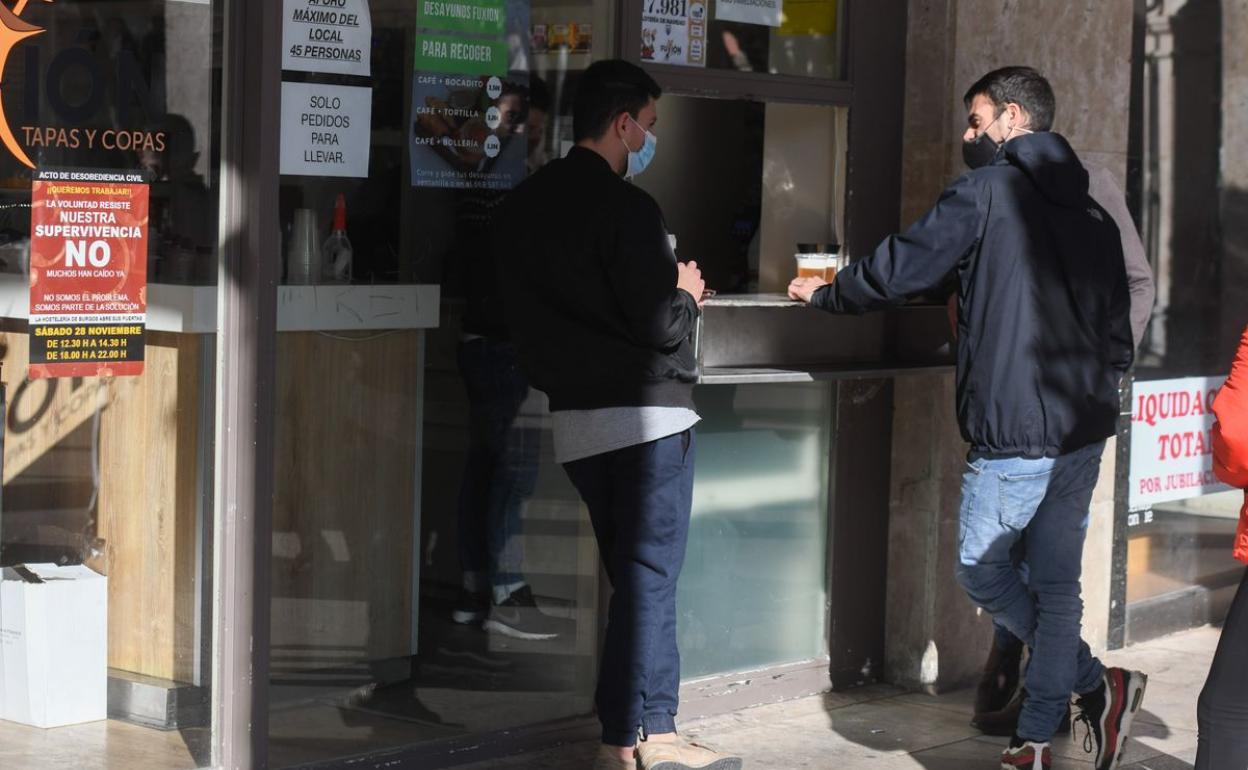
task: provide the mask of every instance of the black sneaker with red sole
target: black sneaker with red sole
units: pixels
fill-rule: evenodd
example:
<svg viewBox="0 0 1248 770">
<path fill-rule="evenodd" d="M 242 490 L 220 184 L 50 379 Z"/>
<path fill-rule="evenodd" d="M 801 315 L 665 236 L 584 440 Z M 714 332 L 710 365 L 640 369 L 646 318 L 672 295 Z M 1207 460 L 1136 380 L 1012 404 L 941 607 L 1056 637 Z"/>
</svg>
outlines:
<svg viewBox="0 0 1248 770">
<path fill-rule="evenodd" d="M 1106 668 L 1101 685 L 1097 690 L 1077 697 L 1075 706 L 1081 711 L 1075 720 L 1087 728 L 1084 746 L 1086 752 L 1095 753 L 1094 766 L 1097 770 L 1114 770 L 1120 763 L 1126 747 L 1133 721 L 1141 707 L 1147 683 L 1147 676 L 1143 673 L 1117 668 Z"/>
<path fill-rule="evenodd" d="M 1050 744 L 1046 742 L 1042 743 L 1031 741 L 1025 741 L 1015 736 L 1012 740 L 1009 747 L 1002 754 L 1000 767 L 1004 770 L 1051 770 L 1051 751 Z"/>
</svg>

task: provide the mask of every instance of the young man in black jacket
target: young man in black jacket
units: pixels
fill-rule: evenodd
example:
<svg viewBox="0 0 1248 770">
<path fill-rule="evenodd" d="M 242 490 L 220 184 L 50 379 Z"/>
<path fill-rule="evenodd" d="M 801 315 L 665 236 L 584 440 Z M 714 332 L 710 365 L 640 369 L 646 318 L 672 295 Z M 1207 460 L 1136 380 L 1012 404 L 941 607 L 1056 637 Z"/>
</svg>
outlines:
<svg viewBox="0 0 1248 770">
<path fill-rule="evenodd" d="M 957 412 L 963 436 L 972 447 L 962 485 L 958 579 L 971 598 L 1033 650 L 1025 680 L 1026 693 L 1015 736 L 1001 758 L 1002 768 L 1048 769 L 1051 741 L 1074 693 L 1092 736 L 1098 770 L 1116 766 L 1147 681 L 1141 673 L 1103 667 L 1081 639 L 1080 571 L 1089 507 L 1106 439 L 1116 432 L 1119 381 L 1133 361 L 1128 289 L 1119 233 L 1110 215 L 1089 196 L 1088 174 L 1063 136 L 1033 128 L 1050 125 L 1055 97 L 1047 81 L 1031 68 L 1011 67 L 990 73 L 970 105 L 968 120 L 976 137 L 964 147 L 971 172 L 954 181 L 931 210 L 903 234 L 888 237 L 873 254 L 840 272 L 830 286 L 817 279 L 795 279 L 789 294 L 825 311 L 859 313 L 904 303 L 910 297 L 935 290 L 952 277 L 958 282 Z M 1021 544 L 1026 556 L 1016 563 L 1014 549 Z"/>
<path fill-rule="evenodd" d="M 742 761 L 681 740 L 674 732 L 680 674 L 676 637 L 675 587 L 684 559 L 691 510 L 696 421 L 692 392 L 697 373 L 690 340 L 705 288 L 696 264 L 676 261 L 658 205 L 650 196 L 621 177 L 640 174 L 655 155 L 658 85 L 639 67 L 617 60 L 593 64 L 580 79 L 574 106 L 574 149 L 521 183 L 504 206 L 496 235 L 506 317 L 522 366 L 533 385 L 549 396 L 555 453 L 587 505 L 613 592 L 595 700 L 604 731 L 595 770 L 643 768 L 738 770 Z"/>
</svg>

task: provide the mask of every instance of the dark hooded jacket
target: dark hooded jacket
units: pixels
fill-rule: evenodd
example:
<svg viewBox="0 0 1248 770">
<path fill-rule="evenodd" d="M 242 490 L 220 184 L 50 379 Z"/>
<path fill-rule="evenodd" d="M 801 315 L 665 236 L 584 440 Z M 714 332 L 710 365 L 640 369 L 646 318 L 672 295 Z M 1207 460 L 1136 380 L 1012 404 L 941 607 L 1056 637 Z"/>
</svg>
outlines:
<svg viewBox="0 0 1248 770">
<path fill-rule="evenodd" d="M 551 411 L 654 406 L 694 408 L 692 392 L 698 373 L 690 339 L 700 311 L 693 297 L 677 287 L 678 268 L 659 206 L 647 193 L 618 176 L 601 156 L 577 146 L 562 159 L 551 162 L 518 186 L 501 208 L 496 224 L 496 262 L 501 272 L 504 316 L 523 368 L 533 385 L 547 394 Z"/>
<path fill-rule="evenodd" d="M 912 296 L 935 290 L 955 275 L 958 285 L 957 412 L 963 435 L 973 452 L 996 456 L 1056 457 L 1114 435 L 1119 407 L 1118 386 L 1133 357 L 1129 298 L 1119 231 L 1108 213 L 1089 196 L 1088 174 L 1064 137 L 1047 131 L 1016 138 L 1003 145 L 992 164 L 962 176 L 943 193 L 936 206 L 904 233 L 888 237 L 872 254 L 839 273 L 834 283 L 815 292 L 811 305 L 832 312 L 860 313 L 903 303 Z"/>
</svg>

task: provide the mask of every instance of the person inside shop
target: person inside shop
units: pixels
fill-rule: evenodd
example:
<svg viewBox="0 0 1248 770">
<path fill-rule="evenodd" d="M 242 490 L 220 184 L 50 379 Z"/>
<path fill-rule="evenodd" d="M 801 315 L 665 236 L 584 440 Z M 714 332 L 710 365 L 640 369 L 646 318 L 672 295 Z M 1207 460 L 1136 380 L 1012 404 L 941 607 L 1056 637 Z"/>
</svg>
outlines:
<svg viewBox="0 0 1248 770">
<path fill-rule="evenodd" d="M 710 23 L 708 29 L 708 38 L 711 42 L 707 47 L 708 56 L 707 63 L 711 69 L 734 69 L 745 72 L 766 71 L 769 62 L 772 34 L 771 28 L 758 25 L 714 19 Z"/>
<path fill-rule="evenodd" d="M 454 622 L 466 625 L 481 624 L 486 631 L 527 640 L 549 640 L 559 635 L 558 622 L 542 613 L 522 570 L 524 560 L 522 522 L 523 507 L 534 491 L 539 467 L 540 427 L 521 415 L 521 408 L 529 396 L 530 384 L 521 370 L 503 313 L 502 290 L 494 264 L 491 235 L 494 217 L 509 193 L 500 190 L 474 189 L 461 192 L 456 203 L 456 239 L 459 264 L 465 273 L 466 307 L 457 357 L 469 404 L 469 443 L 458 504 L 458 528 L 462 589 L 451 615 Z M 532 75 L 526 99 L 515 100 L 504 94 L 509 130 L 544 134 L 550 98 L 541 79 Z M 530 137 L 528 157 L 533 156 Z"/>
<path fill-rule="evenodd" d="M 505 316 L 525 374 L 550 400 L 555 456 L 587 505 L 606 572 L 613 588 L 595 698 L 603 739 L 593 765 L 596 770 L 685 770 L 696 768 L 739 770 L 741 760 L 683 740 L 676 730 L 680 666 L 676 635 L 676 586 L 685 555 L 692 503 L 696 413 L 692 395 L 697 373 L 690 340 L 706 288 L 696 264 L 676 261 L 659 206 L 649 194 L 625 180 L 642 173 L 656 156 L 659 86 L 643 69 L 621 60 L 591 64 L 580 80 L 573 106 L 574 149 L 524 181 L 504 204 L 497 232 L 498 264 L 502 274 Z"/>
<path fill-rule="evenodd" d="M 526 174 L 533 174 L 549 161 L 547 132 L 548 120 L 551 107 L 551 95 L 544 81 L 536 75 L 531 75 L 527 114 L 524 130 L 527 142 Z"/>
<path fill-rule="evenodd" d="M 1050 130 L 1055 101 L 1049 81 L 1031 67 L 1007 67 L 987 74 L 973 86 L 968 118 L 976 147 L 992 160 L 954 181 L 932 208 L 904 233 L 887 237 L 869 256 L 840 271 L 830 285 L 818 278 L 797 278 L 789 287 L 790 296 L 832 313 L 860 313 L 900 305 L 912 297 L 935 291 L 952 276 L 958 285 L 957 412 L 963 437 L 971 446 L 963 481 L 957 578 L 972 600 L 1033 650 L 1024 682 L 1026 693 L 1015 733 L 1000 759 L 1004 767 L 1050 768 L 1051 744 L 1074 693 L 1098 770 L 1115 767 L 1142 701 L 1147 678 L 1138 672 L 1104 666 L 1081 639 L 1080 571 L 1089 508 L 1107 438 L 1117 431 L 1119 383 L 1133 361 L 1129 294 L 1119 231 L 1108 212 L 1090 197 L 1088 174 L 1066 140 Z M 1021 541 L 1027 568 L 1025 576 L 1012 552 Z"/>
<path fill-rule="evenodd" d="M 200 156 L 194 126 L 184 115 L 169 113 L 154 124 L 150 133 L 160 140 L 139 149 L 137 159 L 140 167 L 149 173 L 152 178 L 150 216 L 152 227 L 150 239 L 159 256 L 159 280 L 180 283 L 191 282 L 212 266 L 211 252 L 216 242 L 215 200 L 203 178 L 195 169 Z"/>
<path fill-rule="evenodd" d="M 1128 209 L 1124 195 L 1107 168 L 1083 159 L 1083 164 L 1089 175 L 1089 196 L 1112 216 L 1120 234 L 1130 297 L 1130 320 L 1134 349 L 1138 351 L 1151 316 L 1156 293 L 1154 280 L 1144 247 Z M 972 724 L 988 735 L 1011 736 L 1016 729 L 1025 694 L 1020 679 L 1025 645 L 999 622 L 994 624 L 993 641 L 976 694 Z M 991 163 L 995 155 L 995 146 L 969 125 L 962 138 L 963 159 L 968 168 L 975 170 Z M 1032 116 L 1032 129 L 1039 131 L 1051 130 L 1054 113 Z M 956 291 L 949 298 L 950 321 L 956 338 L 958 298 Z M 1021 541 L 1015 548 L 1015 557 L 1025 577 L 1026 567 Z M 968 110 L 978 94 L 974 87 L 963 97 Z M 1069 714 L 1062 724 L 1062 731 L 1068 730 Z"/>
<path fill-rule="evenodd" d="M 1217 770 L 1248 767 L 1248 571 L 1245 571 L 1223 627 L 1222 634 L 1206 681 L 1198 700 L 1198 747 L 1195 770 Z M 1248 328 L 1246 326 L 1228 379 L 1215 400 L 1213 410 L 1216 420 L 1212 434 L 1215 473 L 1220 480 L 1234 487 L 1248 490 Z M 1248 492 L 1246 492 L 1234 545 L 1234 557 L 1248 563 Z"/>
</svg>

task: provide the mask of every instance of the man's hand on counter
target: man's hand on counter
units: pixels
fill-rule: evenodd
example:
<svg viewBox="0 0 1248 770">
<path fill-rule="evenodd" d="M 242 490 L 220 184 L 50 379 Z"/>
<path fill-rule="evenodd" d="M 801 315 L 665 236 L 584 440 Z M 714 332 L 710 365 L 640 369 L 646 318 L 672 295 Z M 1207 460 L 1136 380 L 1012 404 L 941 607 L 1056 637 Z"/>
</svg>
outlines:
<svg viewBox="0 0 1248 770">
<path fill-rule="evenodd" d="M 685 291 L 694 298 L 700 309 L 704 303 L 706 298 L 705 294 L 706 290 L 705 282 L 702 278 L 701 273 L 697 266 L 696 260 L 685 263 L 677 262 L 678 274 L 677 288 Z"/>
<path fill-rule="evenodd" d="M 823 286 L 827 285 L 827 282 L 820 278 L 816 277 L 803 277 L 794 279 L 790 284 L 788 288 L 788 294 L 792 299 L 801 301 L 809 304 L 814 293 Z"/>
</svg>

